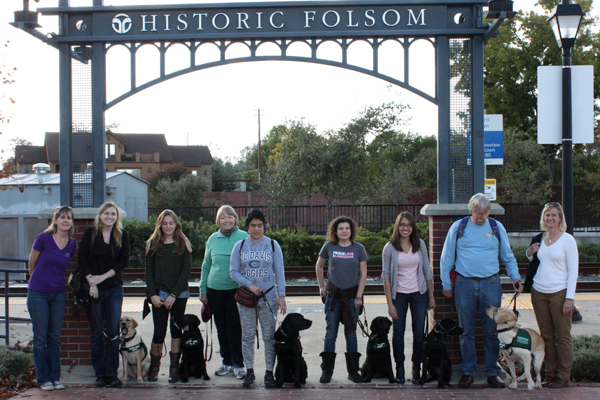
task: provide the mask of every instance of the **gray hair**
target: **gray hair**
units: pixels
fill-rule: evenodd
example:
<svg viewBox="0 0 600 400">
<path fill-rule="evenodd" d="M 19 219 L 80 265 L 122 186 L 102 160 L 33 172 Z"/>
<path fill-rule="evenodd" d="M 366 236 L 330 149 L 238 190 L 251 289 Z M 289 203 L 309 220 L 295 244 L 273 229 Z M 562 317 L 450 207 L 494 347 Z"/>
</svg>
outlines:
<svg viewBox="0 0 600 400">
<path fill-rule="evenodd" d="M 484 210 L 489 211 L 491 208 L 491 204 L 488 198 L 485 194 L 481 193 L 477 193 L 471 197 L 468 207 L 469 211 L 472 212 L 480 210 Z"/>
</svg>

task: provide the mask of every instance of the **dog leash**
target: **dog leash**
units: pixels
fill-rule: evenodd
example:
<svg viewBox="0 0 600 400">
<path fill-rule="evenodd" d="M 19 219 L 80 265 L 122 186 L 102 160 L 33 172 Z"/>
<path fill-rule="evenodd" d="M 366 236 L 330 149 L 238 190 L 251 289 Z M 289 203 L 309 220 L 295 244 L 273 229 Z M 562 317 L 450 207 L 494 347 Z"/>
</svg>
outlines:
<svg viewBox="0 0 600 400">
<path fill-rule="evenodd" d="M 206 330 L 207 334 L 207 338 L 205 348 L 204 357 L 206 362 L 208 362 L 212 359 L 213 351 L 213 319 L 211 315 L 210 324 L 210 336 L 208 333 L 208 322 L 206 322 L 207 329 Z M 208 350 L 210 346 L 210 355 L 208 355 Z M 210 339 L 210 345 L 209 342 L 209 337 Z"/>
<path fill-rule="evenodd" d="M 517 307 L 517 303 L 516 299 L 518 296 L 519 295 L 518 292 L 515 292 L 515 293 L 507 307 L 507 309 L 509 309 L 511 304 L 513 304 L 513 311 L 519 318 L 519 313 L 516 307 Z"/>
<path fill-rule="evenodd" d="M 363 337 L 367 338 L 371 338 L 371 336 L 368 331 L 368 323 L 366 315 L 366 309 L 363 303 L 362 308 L 364 319 L 364 325 L 363 323 L 360 319 L 360 311 L 357 320 L 357 322 L 362 331 Z"/>
</svg>

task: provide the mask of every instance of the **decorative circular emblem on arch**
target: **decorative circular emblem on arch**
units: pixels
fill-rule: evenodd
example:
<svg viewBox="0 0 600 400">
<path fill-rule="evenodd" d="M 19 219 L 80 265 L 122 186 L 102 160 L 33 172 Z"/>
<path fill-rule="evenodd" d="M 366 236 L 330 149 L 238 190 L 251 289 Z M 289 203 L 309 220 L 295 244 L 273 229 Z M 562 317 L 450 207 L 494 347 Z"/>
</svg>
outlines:
<svg viewBox="0 0 600 400">
<path fill-rule="evenodd" d="M 126 14 L 118 14 L 113 18 L 112 22 L 112 26 L 114 31 L 120 34 L 125 34 L 131 29 L 132 25 L 132 21 L 130 17 Z"/>
</svg>

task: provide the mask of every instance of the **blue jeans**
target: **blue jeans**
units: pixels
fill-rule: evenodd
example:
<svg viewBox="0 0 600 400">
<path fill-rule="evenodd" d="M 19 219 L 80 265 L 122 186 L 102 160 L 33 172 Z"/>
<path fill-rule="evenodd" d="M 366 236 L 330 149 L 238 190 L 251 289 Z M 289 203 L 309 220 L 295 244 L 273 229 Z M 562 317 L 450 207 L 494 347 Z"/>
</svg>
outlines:
<svg viewBox="0 0 600 400">
<path fill-rule="evenodd" d="M 477 361 L 476 346 L 474 337 L 477 315 L 479 315 L 484 336 L 484 371 L 486 376 L 497 376 L 500 372 L 497 362 L 499 351 L 499 341 L 497 337 L 497 324 L 485 314 L 488 306 L 501 307 L 502 290 L 500 278 L 497 274 L 488 278 L 480 280 L 469 279 L 457 274 L 454 291 L 455 301 L 459 318 L 459 323 L 464 332 L 460 337 L 462 361 L 461 366 L 463 375 L 475 376 Z"/>
<path fill-rule="evenodd" d="M 65 292 L 50 294 L 29 290 L 27 298 L 27 303 L 28 311 L 32 320 L 33 330 L 33 351 L 37 380 L 39 385 L 49 382 L 60 381 L 61 371 L 60 362 L 61 340 L 61 331 L 63 319 L 65 312 Z"/>
<path fill-rule="evenodd" d="M 331 298 L 327 296 L 325 304 L 326 326 L 326 330 L 324 346 L 324 352 L 335 352 L 335 345 L 338 333 L 339 326 L 342 319 L 342 300 L 338 299 L 334 311 L 330 311 Z M 346 343 L 346 353 L 356 353 L 358 350 L 356 330 L 345 335 Z M 358 321 L 358 309 L 354 307 L 353 299 L 349 300 L 355 321 Z"/>
<path fill-rule="evenodd" d="M 90 299 L 87 315 L 89 320 L 92 333 L 91 340 L 91 358 L 96 377 L 113 376 L 117 376 L 117 371 L 119 363 L 119 348 L 120 344 L 119 321 L 121 317 L 121 312 L 123 300 L 123 287 L 118 285 L 105 289 L 98 287 L 99 295 L 97 299 Z M 107 339 L 103 333 L 103 325 L 105 324 Z M 84 290 L 89 291 L 89 286 L 84 285 Z"/>
<path fill-rule="evenodd" d="M 210 307 L 212 309 L 218 337 L 221 357 L 223 365 L 241 367 L 245 366 L 242 351 L 242 331 L 238 309 L 235 299 L 235 295 L 236 289 L 226 290 L 219 290 L 207 288 L 207 295 Z"/>
<path fill-rule="evenodd" d="M 403 365 L 405 360 L 404 349 L 404 338 L 406 323 L 406 317 L 409 306 L 411 313 L 413 337 L 413 345 L 412 362 L 415 366 L 421 364 L 423 343 L 425 334 L 424 331 L 427 310 L 429 302 L 429 297 L 428 292 L 421 294 L 418 291 L 410 294 L 401 293 L 397 293 L 393 302 L 398 314 L 398 319 L 393 321 L 393 353 L 397 368 Z"/>
</svg>

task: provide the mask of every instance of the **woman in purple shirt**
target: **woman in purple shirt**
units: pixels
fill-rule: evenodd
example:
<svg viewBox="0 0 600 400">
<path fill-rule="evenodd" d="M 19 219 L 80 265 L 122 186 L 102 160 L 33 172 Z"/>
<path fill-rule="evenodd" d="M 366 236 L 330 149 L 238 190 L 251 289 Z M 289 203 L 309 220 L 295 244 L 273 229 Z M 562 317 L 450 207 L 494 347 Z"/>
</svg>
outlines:
<svg viewBox="0 0 600 400">
<path fill-rule="evenodd" d="M 44 390 L 58 390 L 66 388 L 60 381 L 61 368 L 60 370 L 61 330 L 65 308 L 65 273 L 76 248 L 76 241 L 71 236 L 74 230 L 73 219 L 73 210 L 67 206 L 61 206 L 55 211 L 50 225 L 45 231 L 38 235 L 33 245 L 28 264 L 30 278 L 28 286 L 27 307 L 32 320 L 33 330 L 33 352 L 38 386 Z"/>
</svg>

